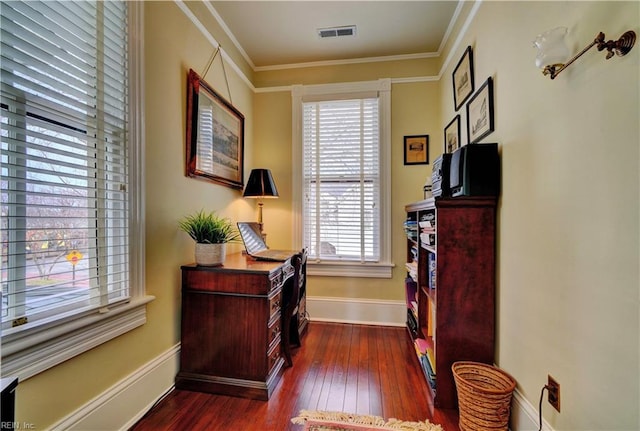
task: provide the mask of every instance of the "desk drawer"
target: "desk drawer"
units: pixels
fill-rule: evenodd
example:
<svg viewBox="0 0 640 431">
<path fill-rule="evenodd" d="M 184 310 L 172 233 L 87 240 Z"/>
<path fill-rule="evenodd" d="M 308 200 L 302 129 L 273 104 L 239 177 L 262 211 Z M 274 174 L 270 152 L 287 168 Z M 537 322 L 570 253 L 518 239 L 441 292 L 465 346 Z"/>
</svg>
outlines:
<svg viewBox="0 0 640 431">
<path fill-rule="evenodd" d="M 278 269 L 272 273 L 248 272 L 241 272 L 229 270 L 224 271 L 225 267 L 188 267 L 182 271 L 182 286 L 183 290 L 201 291 L 215 293 L 223 293 L 253 295 L 268 295 L 277 290 L 283 285 L 285 279 L 282 270 Z"/>
<path fill-rule="evenodd" d="M 272 319 L 269 325 L 268 330 L 268 346 L 272 346 L 275 341 L 280 338 L 281 332 L 281 326 L 280 315 L 276 316 L 278 317 Z"/>
<path fill-rule="evenodd" d="M 271 374 L 272 370 L 276 365 L 281 356 L 281 346 L 280 339 L 278 336 L 277 342 L 273 345 L 268 354 L 268 374 Z"/>
<path fill-rule="evenodd" d="M 278 271 L 274 272 L 270 277 L 270 291 L 272 291 L 282 287 L 284 284 L 284 282 L 294 275 L 295 268 L 291 265 L 288 260 Z"/>
<path fill-rule="evenodd" d="M 273 319 L 276 314 L 279 316 L 281 312 L 282 300 L 282 291 L 277 291 L 276 293 L 269 297 L 269 320 Z"/>
<path fill-rule="evenodd" d="M 211 292 L 215 293 L 224 292 L 235 293 L 239 291 L 238 283 L 239 277 L 230 276 L 224 273 L 211 272 L 204 270 L 191 270 L 182 272 L 182 288 L 195 291 Z"/>
<path fill-rule="evenodd" d="M 283 272 L 279 269 L 278 271 L 271 275 L 269 279 L 270 280 L 269 289 L 270 292 L 280 288 L 283 284 L 284 280 Z"/>
</svg>

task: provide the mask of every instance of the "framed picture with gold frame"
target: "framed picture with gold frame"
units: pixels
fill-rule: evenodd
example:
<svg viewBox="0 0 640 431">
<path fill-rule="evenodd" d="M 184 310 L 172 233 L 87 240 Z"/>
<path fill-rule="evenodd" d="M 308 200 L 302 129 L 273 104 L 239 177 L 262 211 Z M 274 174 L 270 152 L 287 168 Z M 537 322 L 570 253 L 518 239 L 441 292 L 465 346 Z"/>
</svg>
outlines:
<svg viewBox="0 0 640 431">
<path fill-rule="evenodd" d="M 404 136 L 404 165 L 429 164 L 429 135 L 411 135 L 409 136 Z"/>
</svg>

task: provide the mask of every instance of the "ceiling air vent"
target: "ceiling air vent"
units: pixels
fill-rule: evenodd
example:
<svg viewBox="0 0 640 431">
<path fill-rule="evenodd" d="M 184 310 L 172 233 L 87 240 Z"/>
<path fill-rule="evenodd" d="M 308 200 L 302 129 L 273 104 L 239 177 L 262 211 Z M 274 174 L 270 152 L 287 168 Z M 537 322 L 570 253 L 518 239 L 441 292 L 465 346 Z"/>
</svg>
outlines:
<svg viewBox="0 0 640 431">
<path fill-rule="evenodd" d="M 349 36 L 355 36 L 356 32 L 356 28 L 355 24 L 350 26 L 346 26 L 326 28 L 318 29 L 317 31 L 319 38 L 327 38 Z"/>
</svg>

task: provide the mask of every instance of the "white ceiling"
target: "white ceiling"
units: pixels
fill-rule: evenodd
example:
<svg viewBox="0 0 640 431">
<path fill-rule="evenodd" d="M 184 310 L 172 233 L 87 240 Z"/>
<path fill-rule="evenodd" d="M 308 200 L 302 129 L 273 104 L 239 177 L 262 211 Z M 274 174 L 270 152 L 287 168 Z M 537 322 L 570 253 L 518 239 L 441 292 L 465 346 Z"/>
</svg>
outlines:
<svg viewBox="0 0 640 431">
<path fill-rule="evenodd" d="M 427 57 L 439 54 L 459 4 L 458 0 L 440 1 L 209 1 L 217 17 L 253 67 L 257 69 L 296 65 L 317 62 L 336 62 L 356 59 L 386 57 Z M 358 28 L 354 37 L 339 37 L 320 39 L 317 34 L 317 29 L 321 28 L 354 25 Z"/>
</svg>

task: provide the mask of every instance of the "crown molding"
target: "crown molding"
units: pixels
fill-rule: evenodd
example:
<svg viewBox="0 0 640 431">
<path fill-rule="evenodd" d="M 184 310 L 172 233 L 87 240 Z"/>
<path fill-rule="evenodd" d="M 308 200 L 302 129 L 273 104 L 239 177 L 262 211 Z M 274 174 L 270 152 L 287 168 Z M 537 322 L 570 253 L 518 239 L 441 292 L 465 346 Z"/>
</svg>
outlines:
<svg viewBox="0 0 640 431">
<path fill-rule="evenodd" d="M 240 67 L 235 63 L 220 44 L 196 16 L 192 13 L 183 0 L 174 0 L 174 2 L 185 15 L 205 37 L 214 48 L 220 48 L 220 52 L 222 60 L 229 64 L 236 73 L 241 79 L 251 90 L 255 92 L 256 88 L 250 80 L 244 73 Z"/>
<path fill-rule="evenodd" d="M 322 67 L 343 65 L 369 63 L 384 62 L 398 61 L 419 59 L 428 58 L 435 58 L 439 56 L 439 53 L 422 53 L 398 55 L 389 56 L 356 58 L 352 59 L 334 60 L 319 61 L 299 63 L 255 67 L 254 71 L 258 72 L 267 71 L 281 70 L 305 68 L 316 67 Z"/>
<path fill-rule="evenodd" d="M 230 39 L 253 71 L 257 72 L 300 68 L 319 67 L 353 64 L 396 61 L 439 57 L 446 42 L 452 33 L 454 24 L 459 18 L 464 2 L 459 2 L 437 53 L 423 53 L 404 55 L 377 57 L 369 57 L 353 59 L 311 62 L 272 66 L 256 67 L 246 53 L 226 24 L 214 8 L 208 2 L 204 2 L 207 9 Z M 220 47 L 221 56 L 232 68 L 254 93 L 266 93 L 291 91 L 294 85 L 256 88 L 249 78 L 245 75 L 241 68 L 236 64 L 207 29 L 185 4 L 183 0 L 173 0 L 178 7 L 201 32 L 214 48 Z M 421 76 L 401 78 L 391 78 L 391 83 L 396 84 L 439 81 L 456 53 L 483 0 L 475 0 L 472 8 L 445 59 L 438 74 L 434 76 Z"/>
</svg>

